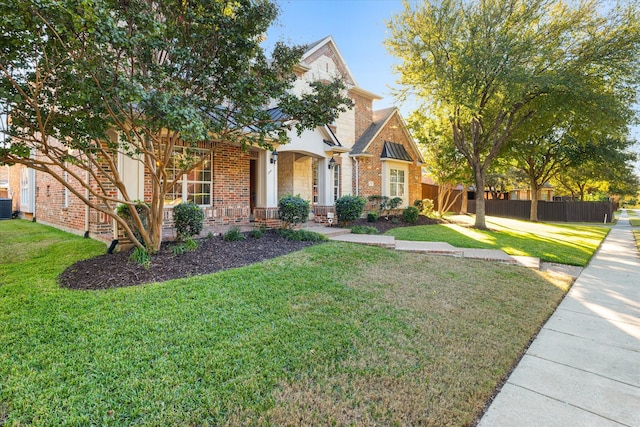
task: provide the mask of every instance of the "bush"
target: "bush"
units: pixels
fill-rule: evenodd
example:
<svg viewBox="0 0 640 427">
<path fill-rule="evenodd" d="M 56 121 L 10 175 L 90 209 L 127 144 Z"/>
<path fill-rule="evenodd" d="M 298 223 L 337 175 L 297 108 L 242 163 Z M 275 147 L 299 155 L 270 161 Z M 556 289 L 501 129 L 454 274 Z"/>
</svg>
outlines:
<svg viewBox="0 0 640 427">
<path fill-rule="evenodd" d="M 358 219 L 362 215 L 364 207 L 366 203 L 366 199 L 358 196 L 343 196 L 336 200 L 335 205 L 337 218 L 339 223 L 348 223 Z"/>
<path fill-rule="evenodd" d="M 130 253 L 129 259 L 144 267 L 145 269 L 149 269 L 151 260 L 151 254 L 145 249 L 139 247 L 135 247 L 131 254 Z"/>
<path fill-rule="evenodd" d="M 367 221 L 370 222 L 377 222 L 379 216 L 377 212 L 373 211 L 367 214 Z"/>
<path fill-rule="evenodd" d="M 324 235 L 306 230 L 300 230 L 282 229 L 277 231 L 280 235 L 284 237 L 288 240 L 295 241 L 307 241 L 316 242 L 325 241 L 329 239 Z"/>
<path fill-rule="evenodd" d="M 351 227 L 351 232 L 354 234 L 379 234 L 379 232 L 376 228 L 371 226 L 366 226 L 359 225 Z"/>
<path fill-rule="evenodd" d="M 246 236 L 242 233 L 238 227 L 232 226 L 228 231 L 223 234 L 223 240 L 226 241 L 230 242 L 235 241 L 241 241 L 246 239 Z"/>
<path fill-rule="evenodd" d="M 124 219 L 133 232 L 135 237 L 140 243 L 144 243 L 142 240 L 142 236 L 139 229 L 133 219 L 130 209 L 130 205 L 124 204 L 119 204 L 116 209 L 116 214 L 120 217 Z M 144 229 L 148 229 L 148 216 L 150 204 L 139 200 L 134 200 L 136 211 L 141 220 Z"/>
<path fill-rule="evenodd" d="M 417 221 L 419 215 L 419 211 L 417 207 L 413 206 L 408 206 L 408 207 L 404 209 L 402 216 L 403 217 L 403 221 L 409 223 L 413 223 Z"/>
<path fill-rule="evenodd" d="M 381 212 L 384 212 L 386 220 L 388 218 L 391 210 L 398 208 L 402 203 L 402 198 L 398 197 L 390 198 L 386 196 L 377 195 L 373 195 L 369 197 L 369 201 L 377 204 Z"/>
<path fill-rule="evenodd" d="M 250 235 L 252 238 L 259 239 L 263 237 L 266 231 L 266 227 L 265 226 L 261 226 L 253 229 L 250 233 Z"/>
<path fill-rule="evenodd" d="M 187 203 L 180 203 L 173 208 L 174 222 L 177 234 L 179 240 L 183 240 L 197 235 L 203 230 L 204 213 L 194 202 L 189 202 Z"/>
<path fill-rule="evenodd" d="M 195 251 L 198 247 L 198 242 L 191 237 L 189 237 L 184 240 L 186 241 L 172 247 L 172 251 L 174 255 L 181 255 L 186 252 Z"/>
<path fill-rule="evenodd" d="M 279 204 L 279 218 L 283 223 L 283 228 L 289 229 L 299 224 L 303 223 L 308 219 L 310 210 L 309 201 L 302 199 L 299 195 L 297 196 L 287 195 L 280 199 Z"/>
<path fill-rule="evenodd" d="M 428 216 L 432 215 L 434 208 L 434 204 L 433 200 L 429 199 L 425 199 L 423 200 L 417 200 L 414 202 L 414 206 L 418 209 L 420 214 L 424 216 Z"/>
</svg>

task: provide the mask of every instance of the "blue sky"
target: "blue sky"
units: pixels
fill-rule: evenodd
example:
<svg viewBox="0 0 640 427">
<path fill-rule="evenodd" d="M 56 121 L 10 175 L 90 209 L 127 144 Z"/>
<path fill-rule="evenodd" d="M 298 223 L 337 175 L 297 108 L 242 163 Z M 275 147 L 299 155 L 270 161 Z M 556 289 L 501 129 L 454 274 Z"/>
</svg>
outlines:
<svg viewBox="0 0 640 427">
<path fill-rule="evenodd" d="M 402 0 L 277 0 L 280 10 L 279 20 L 268 31 L 266 43 L 267 48 L 277 41 L 282 41 L 288 44 L 308 44 L 332 35 L 346 63 L 359 86 L 384 98 L 375 102 L 374 108 L 379 109 L 394 105 L 401 107 L 391 96 L 389 86 L 394 85 L 395 77 L 392 73 L 392 66 L 395 60 L 386 50 L 382 43 L 389 33 L 384 22 L 403 10 Z M 404 118 L 409 112 L 402 108 Z"/>
</svg>

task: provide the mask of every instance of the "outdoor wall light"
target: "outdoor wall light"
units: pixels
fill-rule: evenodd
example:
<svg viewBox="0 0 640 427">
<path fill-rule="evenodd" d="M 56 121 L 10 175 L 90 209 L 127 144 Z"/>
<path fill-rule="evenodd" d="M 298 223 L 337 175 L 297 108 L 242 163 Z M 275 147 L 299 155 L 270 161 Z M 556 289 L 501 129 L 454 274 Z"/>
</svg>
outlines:
<svg viewBox="0 0 640 427">
<path fill-rule="evenodd" d="M 275 164 L 277 162 L 278 154 L 278 153 L 275 149 L 274 151 L 273 149 L 272 154 L 270 161 L 271 164 Z"/>
<path fill-rule="evenodd" d="M 328 165 L 328 169 L 330 169 L 330 170 L 334 168 L 336 162 L 334 158 L 332 157 L 329 161 Z"/>
</svg>

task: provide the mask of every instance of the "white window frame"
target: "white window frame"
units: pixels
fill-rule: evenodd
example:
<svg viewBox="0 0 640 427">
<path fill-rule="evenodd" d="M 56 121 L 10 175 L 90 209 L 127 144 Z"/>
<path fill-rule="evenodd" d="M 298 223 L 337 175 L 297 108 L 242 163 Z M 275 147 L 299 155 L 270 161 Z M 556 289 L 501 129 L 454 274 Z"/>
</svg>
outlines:
<svg viewBox="0 0 640 427">
<path fill-rule="evenodd" d="M 400 197 L 403 201 L 401 206 L 408 206 L 409 189 L 408 185 L 409 177 L 409 162 L 393 160 L 384 160 L 383 166 L 382 195 L 391 198 Z M 397 171 L 401 171 L 403 176 L 402 189 L 402 195 L 398 195 L 398 184 L 397 177 L 398 179 Z M 394 179 L 392 177 L 392 171 L 396 171 Z"/>
<path fill-rule="evenodd" d="M 189 192 L 190 186 L 207 185 L 209 186 L 208 199 L 208 203 L 195 203 L 202 207 L 212 205 L 213 195 L 213 163 L 211 153 L 208 157 L 203 164 L 208 164 L 209 174 L 209 179 L 207 180 L 189 179 L 189 175 L 204 170 L 201 166 L 183 175 L 176 183 L 176 187 L 180 188 L 179 195 L 177 191 L 170 192 L 166 195 L 170 198 L 167 200 L 177 200 L 179 197 L 184 202 L 194 200 L 194 194 L 207 194 L 205 193 L 201 193 Z M 178 153 L 183 152 L 188 149 L 191 150 L 205 152 L 210 150 L 206 149 L 202 149 L 187 147 L 176 147 L 174 151 Z M 200 196 L 204 198 L 208 196 Z"/>
<path fill-rule="evenodd" d="M 400 197 L 402 198 L 406 197 L 406 177 L 405 170 L 402 169 L 390 168 L 389 172 L 390 176 L 389 183 L 389 193 L 392 198 L 396 197 Z"/>
</svg>

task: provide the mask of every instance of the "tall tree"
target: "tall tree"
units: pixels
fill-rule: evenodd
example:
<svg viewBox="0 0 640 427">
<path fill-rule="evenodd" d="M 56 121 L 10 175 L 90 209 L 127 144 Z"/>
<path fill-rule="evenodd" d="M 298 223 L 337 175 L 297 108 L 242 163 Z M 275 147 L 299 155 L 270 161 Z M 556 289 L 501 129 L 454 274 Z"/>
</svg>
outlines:
<svg viewBox="0 0 640 427">
<path fill-rule="evenodd" d="M 629 126 L 634 120 L 634 112 L 632 106 L 635 96 L 622 90 L 625 86 L 625 77 L 615 73 L 606 73 L 599 71 L 592 71 L 589 76 L 589 91 L 582 91 L 578 97 L 568 96 L 561 92 L 551 93 L 534 101 L 536 105 L 536 114 L 525 124 L 513 133 L 505 154 L 512 164 L 526 174 L 531 195 L 530 221 L 537 221 L 538 196 L 540 188 L 559 172 L 572 166 L 576 167 L 590 160 L 624 159 L 624 154 L 632 143 L 625 138 Z M 620 77 L 623 81 L 618 83 Z"/>
<path fill-rule="evenodd" d="M 551 182 L 561 190 L 565 190 L 574 198 L 584 201 L 588 193 L 599 192 L 614 195 L 636 194 L 640 180 L 634 172 L 633 162 L 637 160 L 637 154 L 630 150 L 633 141 L 622 139 L 607 139 L 606 141 L 585 147 L 584 152 L 578 154 L 568 166 L 560 169 Z"/>
<path fill-rule="evenodd" d="M 342 82 L 312 83 L 306 95 L 294 96 L 291 90 L 295 81 L 294 68 L 299 62 L 303 48 L 276 44 L 269 62 L 260 44 L 263 36 L 278 14 L 277 6 L 269 0 L 201 0 L 179 1 L 149 0 L 8 0 L 0 3 L 0 103 L 10 115 L 9 141 L 0 151 L 0 163 L 19 163 L 51 175 L 87 205 L 114 218 L 136 245 L 153 252 L 160 248 L 164 197 L 185 174 L 202 164 L 220 142 L 269 148 L 275 143 L 286 143 L 286 131 L 294 125 L 299 131 L 330 122 L 351 104 L 344 94 Z M 132 156 L 143 165 L 151 194 L 148 205 L 131 200 L 117 166 L 118 155 Z M 140 233 L 136 235 L 128 223 L 114 213 L 118 204 L 140 207 L 129 210 Z M 277 115 L 265 107 L 276 103 L 280 110 Z M 179 157 L 174 154 L 179 144 L 187 147 Z M 94 184 L 88 184 L 87 173 Z"/>
<path fill-rule="evenodd" d="M 389 51 L 401 61 L 397 68 L 402 89 L 398 94 L 400 100 L 415 95 L 425 109 L 446 110 L 450 119 L 456 149 L 463 154 L 473 171 L 476 188 L 476 227 L 485 228 L 484 190 L 487 171 L 515 132 L 537 114 L 541 105 L 540 98 L 562 96 L 570 104 L 600 87 L 593 83 L 602 76 L 614 76 L 611 91 L 630 100 L 635 94 L 640 36 L 637 6 L 633 4 L 612 9 L 607 16 L 601 16 L 597 1 L 565 2 L 546 0 L 484 0 L 478 1 L 452 0 L 433 1 L 413 4 L 406 2 L 404 11 L 392 18 L 388 24 L 392 35 L 386 42 Z"/>
</svg>

